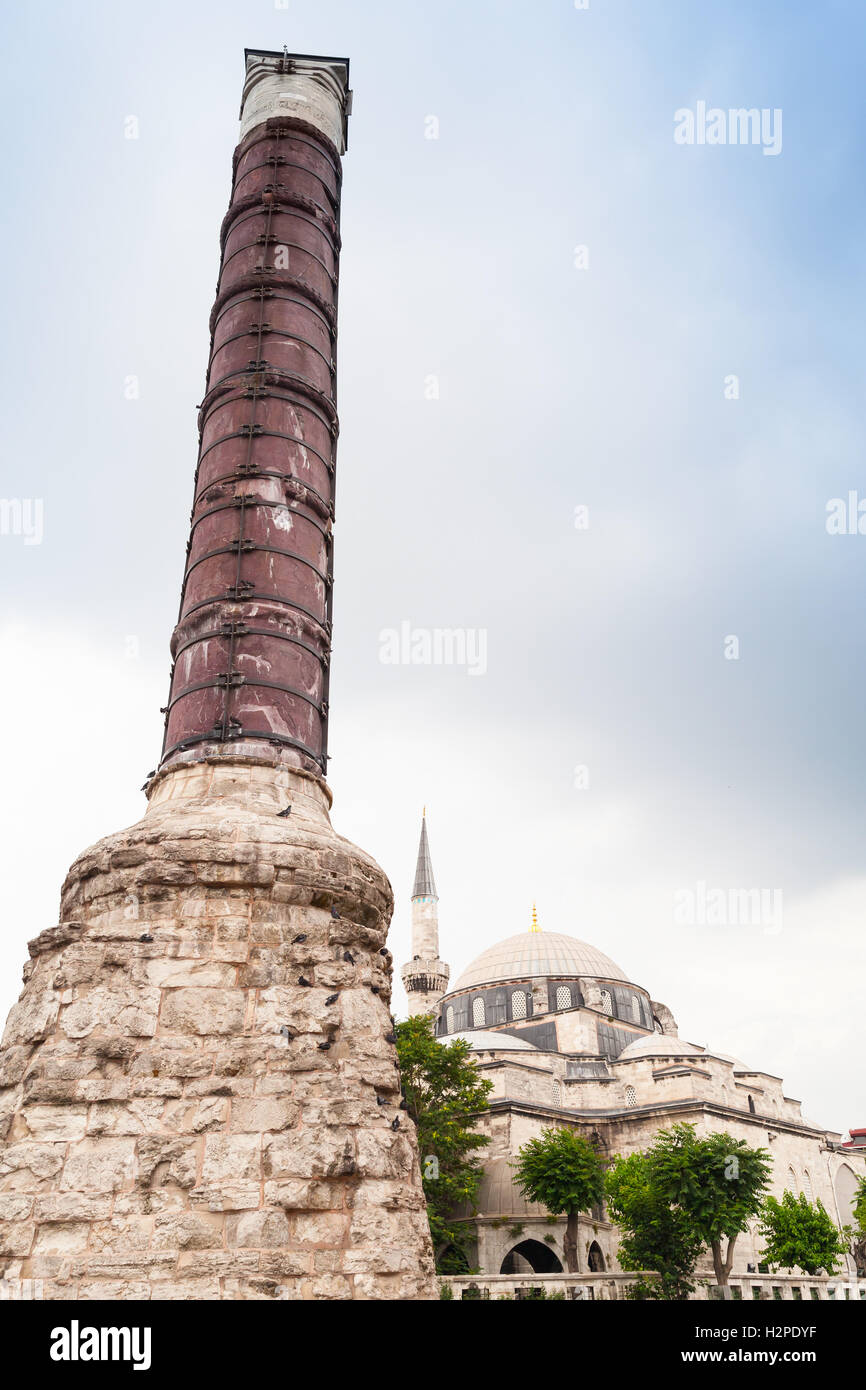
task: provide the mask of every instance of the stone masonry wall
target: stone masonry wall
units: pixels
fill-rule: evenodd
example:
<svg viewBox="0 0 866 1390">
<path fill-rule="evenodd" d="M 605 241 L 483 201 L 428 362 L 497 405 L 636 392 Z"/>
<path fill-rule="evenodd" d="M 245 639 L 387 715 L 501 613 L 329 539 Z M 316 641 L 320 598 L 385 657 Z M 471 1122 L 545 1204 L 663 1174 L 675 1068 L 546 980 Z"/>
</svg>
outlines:
<svg viewBox="0 0 866 1390">
<path fill-rule="evenodd" d="M 33 941 L 23 994 L 11 1012 L 0 1050 L 0 1277 L 41 1280 L 44 1298 L 342 1299 L 431 1298 L 437 1295 L 414 1130 L 401 1104 L 389 1003 L 391 961 L 384 942 L 392 908 L 390 884 L 373 860 L 331 830 L 323 784 L 286 768 L 214 761 L 161 774 L 151 786 L 149 811 L 137 826 L 101 841 L 76 860 L 63 888 L 60 924 Z"/>
</svg>

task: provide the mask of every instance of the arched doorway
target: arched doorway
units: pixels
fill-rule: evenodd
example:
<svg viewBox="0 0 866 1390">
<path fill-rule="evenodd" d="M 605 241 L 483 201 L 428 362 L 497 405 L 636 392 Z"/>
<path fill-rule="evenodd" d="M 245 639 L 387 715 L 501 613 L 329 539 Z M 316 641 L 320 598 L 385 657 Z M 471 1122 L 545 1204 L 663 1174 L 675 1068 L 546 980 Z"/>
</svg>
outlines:
<svg viewBox="0 0 866 1390">
<path fill-rule="evenodd" d="M 500 1269 L 500 1274 L 557 1273 L 562 1272 L 563 1267 L 555 1252 L 547 1244 L 530 1239 L 521 1242 L 515 1246 L 506 1254 Z"/>
<path fill-rule="evenodd" d="M 605 1272 L 605 1263 L 603 1254 L 600 1247 L 597 1242 L 593 1241 L 589 1248 L 588 1255 L 588 1264 L 590 1272 Z"/>
</svg>

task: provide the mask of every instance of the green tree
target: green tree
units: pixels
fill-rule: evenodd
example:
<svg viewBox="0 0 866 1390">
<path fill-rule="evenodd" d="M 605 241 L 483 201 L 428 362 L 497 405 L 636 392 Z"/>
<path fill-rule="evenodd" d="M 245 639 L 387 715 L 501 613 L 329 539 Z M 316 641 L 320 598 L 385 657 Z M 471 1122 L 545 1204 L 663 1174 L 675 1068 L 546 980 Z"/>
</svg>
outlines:
<svg viewBox="0 0 866 1390">
<path fill-rule="evenodd" d="M 602 1161 L 595 1149 L 580 1134 L 569 1128 L 544 1128 L 540 1137 L 530 1141 L 520 1149 L 515 1170 L 516 1182 L 526 1197 L 545 1206 L 554 1215 L 565 1213 L 567 1218 L 564 1252 L 568 1271 L 578 1271 L 578 1215 L 603 1200 L 604 1180 Z"/>
<path fill-rule="evenodd" d="M 767 1242 L 763 1257 L 765 1262 L 786 1269 L 799 1268 L 804 1274 L 817 1275 L 823 1268 L 829 1276 L 835 1273 L 838 1260 L 849 1251 L 850 1228 L 841 1233 L 819 1200 L 813 1206 L 804 1194 L 796 1195 L 786 1189 L 780 1202 L 771 1196 L 766 1198 L 760 1214 L 760 1233 Z"/>
<path fill-rule="evenodd" d="M 866 1277 L 866 1177 L 860 1179 L 854 1201 L 854 1227 L 851 1238 L 851 1252 L 855 1261 L 858 1277 Z"/>
<path fill-rule="evenodd" d="M 704 1242 L 685 1212 L 670 1205 L 659 1192 L 653 1180 L 652 1156 L 652 1152 L 616 1157 L 606 1176 L 609 1213 L 624 1232 L 618 1251 L 620 1263 L 628 1271 L 657 1271 L 660 1281 L 642 1282 L 639 1295 L 650 1299 L 686 1300 L 694 1290 L 693 1271 Z"/>
<path fill-rule="evenodd" d="M 659 1133 L 650 1151 L 653 1188 L 663 1200 L 680 1211 L 693 1230 L 710 1249 L 717 1283 L 726 1286 L 732 1265 L 736 1239 L 761 1209 L 772 1166 L 768 1151 L 762 1148 L 753 1148 L 723 1132 L 699 1138 L 693 1125 L 679 1124 Z M 728 1242 L 723 1254 L 723 1241 Z"/>
<path fill-rule="evenodd" d="M 473 1129 L 474 1117 L 488 1109 L 488 1096 L 493 1084 L 479 1076 L 468 1042 L 459 1038 L 446 1045 L 435 1039 L 431 1018 L 424 1014 L 396 1025 L 397 1048 L 404 1101 L 417 1129 L 424 1191 L 437 1266 L 442 1273 L 459 1272 L 467 1267 L 464 1251 L 468 1230 L 450 1219 L 455 1209 L 464 1204 L 474 1209 L 484 1168 L 476 1154 L 491 1141 Z"/>
</svg>

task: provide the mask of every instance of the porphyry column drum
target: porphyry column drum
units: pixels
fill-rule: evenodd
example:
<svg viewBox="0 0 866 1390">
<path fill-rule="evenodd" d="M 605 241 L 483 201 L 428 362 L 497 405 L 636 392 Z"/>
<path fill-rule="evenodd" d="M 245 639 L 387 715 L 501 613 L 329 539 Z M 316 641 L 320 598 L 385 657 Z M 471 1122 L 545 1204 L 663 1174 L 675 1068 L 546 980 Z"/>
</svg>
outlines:
<svg viewBox="0 0 866 1390">
<path fill-rule="evenodd" d="M 224 246 L 193 514 L 162 765 L 148 783 L 148 812 L 140 822 L 80 855 L 63 886 L 60 923 L 32 941 L 23 994 L 11 1012 L 0 1049 L 0 1276 L 39 1298 L 431 1298 L 436 1288 L 415 1134 L 401 1103 L 390 1003 L 391 960 L 385 943 L 392 907 L 391 885 L 373 859 L 333 832 L 324 778 L 335 411 L 333 372 L 339 172 L 349 92 L 346 61 L 248 52 L 241 132 Z M 285 246 L 286 268 L 271 258 Z"/>
<path fill-rule="evenodd" d="M 338 426 L 336 404 L 336 349 L 340 187 L 346 89 L 339 84 L 346 69 L 334 64 L 311 73 L 287 58 L 280 73 L 265 61 L 254 61 L 248 74 L 244 107 L 256 100 L 235 155 L 232 199 L 221 231 L 222 263 L 211 323 L 212 339 L 206 393 L 200 411 L 200 449 L 180 616 L 173 640 L 174 663 L 163 762 L 201 756 L 211 745 L 258 742 L 294 754 L 288 760 L 311 771 L 326 772 L 328 671 L 331 632 L 333 487 Z M 306 88 L 332 107 L 332 120 L 314 123 L 315 108 L 302 100 Z"/>
</svg>

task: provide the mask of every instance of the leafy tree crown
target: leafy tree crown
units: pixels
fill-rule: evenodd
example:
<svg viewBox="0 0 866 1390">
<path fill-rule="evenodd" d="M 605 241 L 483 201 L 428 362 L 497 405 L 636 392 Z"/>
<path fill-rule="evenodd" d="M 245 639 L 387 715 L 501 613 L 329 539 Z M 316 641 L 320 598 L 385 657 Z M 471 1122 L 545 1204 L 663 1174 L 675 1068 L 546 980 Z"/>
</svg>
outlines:
<svg viewBox="0 0 866 1390">
<path fill-rule="evenodd" d="M 478 1153 L 490 1142 L 489 1138 L 473 1129 L 477 1116 L 487 1110 L 492 1083 L 480 1077 L 468 1043 L 459 1038 L 446 1045 L 435 1038 L 431 1017 L 422 1014 L 396 1025 L 397 1047 L 404 1101 L 417 1129 L 423 1183 L 434 1248 L 439 1254 L 446 1247 L 462 1248 L 467 1232 L 453 1221 L 454 1213 L 462 1207 L 474 1211 L 483 1170 Z"/>
<path fill-rule="evenodd" d="M 829 1275 L 835 1274 L 838 1260 L 848 1252 L 849 1230 L 840 1231 L 819 1200 L 813 1205 L 805 1195 L 784 1191 L 781 1201 L 768 1196 L 761 1211 L 760 1231 L 766 1242 L 764 1261 L 785 1269 L 798 1268 L 808 1275 L 816 1275 L 823 1269 Z"/>
<path fill-rule="evenodd" d="M 531 1140 L 521 1148 L 515 1168 L 515 1180 L 526 1197 L 545 1206 L 553 1214 L 587 1211 L 602 1200 L 604 1192 L 603 1164 L 597 1152 L 582 1135 L 571 1128 L 545 1128 L 540 1137 Z"/>
<path fill-rule="evenodd" d="M 654 1186 L 667 1201 L 688 1213 L 696 1231 L 708 1245 L 724 1237 L 733 1238 L 743 1231 L 760 1209 L 772 1170 L 772 1161 L 766 1148 L 754 1148 L 724 1132 L 698 1137 L 693 1125 L 678 1124 L 658 1135 L 651 1151 Z"/>
</svg>

